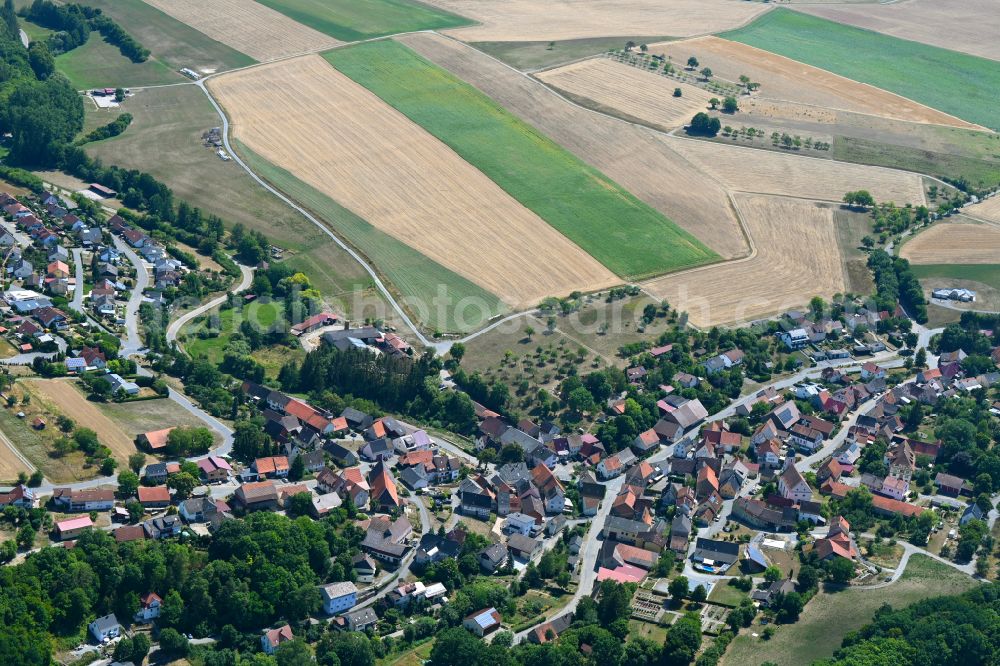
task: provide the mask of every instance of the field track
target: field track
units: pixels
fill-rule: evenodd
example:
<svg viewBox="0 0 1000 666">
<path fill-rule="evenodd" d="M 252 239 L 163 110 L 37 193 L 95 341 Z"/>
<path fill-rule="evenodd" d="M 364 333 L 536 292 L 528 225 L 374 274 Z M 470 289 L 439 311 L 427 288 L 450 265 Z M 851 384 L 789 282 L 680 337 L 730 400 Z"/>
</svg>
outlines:
<svg viewBox="0 0 1000 666">
<path fill-rule="evenodd" d="M 839 202 L 847 191 L 868 189 L 878 202 L 924 204 L 924 197 L 920 175 L 911 173 L 829 160 L 811 158 L 792 153 L 787 154 L 678 137 L 667 139 L 670 146 L 705 171 L 715 176 L 728 189 L 744 192 L 773 194 Z"/>
<path fill-rule="evenodd" d="M 426 0 L 431 4 L 476 21 L 482 25 L 453 30 L 449 33 L 465 41 L 542 41 L 645 34 L 656 35 L 687 36 L 725 30 L 742 25 L 769 8 L 766 4 L 731 0 L 599 0 Z"/>
<path fill-rule="evenodd" d="M 830 20 L 880 32 L 888 35 L 1000 61 L 1000 13 L 996 3 L 991 0 L 907 0 L 903 2 L 831 6 L 827 5 L 796 5 L 795 10 Z"/>
<path fill-rule="evenodd" d="M 759 195 L 736 195 L 735 199 L 756 249 L 756 255 L 747 259 L 691 270 L 647 282 L 643 286 L 653 297 L 666 300 L 674 309 L 687 312 L 693 325 L 703 327 L 749 321 L 802 305 L 815 295 L 827 298 L 846 290 L 846 282 L 833 219 L 833 209 L 826 205 L 801 200 Z"/>
<path fill-rule="evenodd" d="M 210 37 L 259 61 L 266 61 L 301 53 L 323 50 L 337 45 L 341 42 L 297 22 L 253 0 L 213 0 L 209 3 L 198 0 L 144 0 L 149 4 Z"/>
<path fill-rule="evenodd" d="M 232 118 L 234 136 L 258 154 L 294 174 L 382 230 L 517 307 L 534 305 L 545 296 L 599 289 L 621 281 L 607 269 L 527 209 L 431 135 L 318 57 L 311 55 L 229 74 L 211 81 L 210 87 Z M 265 95 L 272 101 L 260 104 Z"/>
<path fill-rule="evenodd" d="M 662 213 L 724 258 L 745 256 L 748 251 L 741 229 L 723 188 L 657 139 L 654 132 L 580 108 L 566 101 L 537 81 L 521 74 L 469 46 L 440 35 L 420 34 L 396 38 L 419 54 L 474 86 L 501 105 Z"/>
<path fill-rule="evenodd" d="M 903 245 L 900 255 L 915 264 L 1000 264 L 1000 228 L 986 224 L 956 223 L 938 223 Z"/>
<path fill-rule="evenodd" d="M 25 379 L 24 384 L 29 390 L 44 402 L 50 404 L 56 412 L 72 418 L 78 427 L 90 428 L 98 434 L 99 441 L 111 450 L 114 458 L 120 462 L 126 461 L 129 455 L 136 452 L 133 438 L 128 435 L 113 421 L 106 416 L 79 391 L 71 384 L 72 380 L 50 379 Z"/>
<path fill-rule="evenodd" d="M 881 116 L 901 120 L 982 129 L 977 125 L 954 117 L 893 93 L 745 44 L 711 36 L 673 42 L 650 44 L 648 53 L 670 55 L 675 63 L 686 63 L 690 55 L 699 59 L 699 67 L 710 67 L 714 76 L 736 82 L 742 73 L 761 84 L 758 97 Z"/>
<path fill-rule="evenodd" d="M 649 123 L 662 129 L 671 129 L 689 121 L 695 113 L 708 109 L 710 100 L 713 96 L 701 88 L 672 80 L 662 76 L 604 58 L 593 58 L 536 74 L 537 78 L 549 85 L 572 96 L 585 98 L 608 110 Z M 682 89 L 682 97 L 674 97 L 674 90 Z"/>
</svg>

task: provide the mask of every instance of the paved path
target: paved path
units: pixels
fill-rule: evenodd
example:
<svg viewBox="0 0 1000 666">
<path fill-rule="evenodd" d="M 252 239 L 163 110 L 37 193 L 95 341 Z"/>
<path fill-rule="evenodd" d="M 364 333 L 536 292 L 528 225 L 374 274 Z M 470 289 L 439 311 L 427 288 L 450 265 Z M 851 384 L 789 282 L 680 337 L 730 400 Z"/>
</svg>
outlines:
<svg viewBox="0 0 1000 666">
<path fill-rule="evenodd" d="M 127 304 L 125 314 L 126 326 L 126 333 L 120 353 L 121 356 L 127 358 L 138 353 L 144 347 L 139 333 L 138 318 L 138 312 L 142 302 L 143 294 L 149 284 L 149 274 L 143 261 L 120 237 L 115 236 L 114 241 L 117 248 L 128 258 L 135 268 L 136 272 L 136 279 Z"/>
<path fill-rule="evenodd" d="M 25 48 L 29 48 L 30 41 L 29 37 L 23 29 L 19 29 L 20 40 Z"/>
<path fill-rule="evenodd" d="M 69 306 L 74 310 L 80 313 L 85 313 L 83 304 L 84 288 L 84 278 L 82 252 L 82 248 L 77 247 L 72 249 L 75 267 L 75 285 L 73 298 Z"/>
<path fill-rule="evenodd" d="M 194 319 L 209 311 L 225 302 L 230 293 L 238 293 L 247 289 L 251 285 L 253 278 L 253 270 L 243 265 L 239 265 L 241 273 L 241 281 L 227 293 L 212 300 L 184 314 L 169 325 L 166 334 L 166 339 L 168 343 L 172 343 L 176 341 L 177 336 L 184 326 Z"/>
</svg>

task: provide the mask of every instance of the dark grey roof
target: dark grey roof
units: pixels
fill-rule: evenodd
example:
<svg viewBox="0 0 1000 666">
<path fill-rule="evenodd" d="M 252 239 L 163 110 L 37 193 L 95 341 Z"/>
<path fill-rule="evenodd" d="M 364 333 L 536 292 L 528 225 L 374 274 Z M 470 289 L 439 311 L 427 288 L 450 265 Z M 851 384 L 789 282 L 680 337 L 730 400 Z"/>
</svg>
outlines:
<svg viewBox="0 0 1000 666">
<path fill-rule="evenodd" d="M 739 552 L 739 543 L 722 541 L 703 538 L 697 538 L 693 559 L 701 560 L 708 559 L 729 564 L 733 564 L 738 560 Z"/>
</svg>

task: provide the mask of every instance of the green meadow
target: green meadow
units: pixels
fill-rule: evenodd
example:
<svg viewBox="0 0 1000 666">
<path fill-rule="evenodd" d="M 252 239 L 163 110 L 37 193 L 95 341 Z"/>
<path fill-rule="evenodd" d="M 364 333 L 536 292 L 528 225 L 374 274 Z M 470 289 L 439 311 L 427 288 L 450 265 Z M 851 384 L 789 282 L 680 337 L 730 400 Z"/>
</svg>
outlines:
<svg viewBox="0 0 1000 666">
<path fill-rule="evenodd" d="M 392 34 L 414 31 L 451 28 L 470 24 L 467 19 L 412 0 L 258 0 L 262 4 L 320 32 L 343 41 L 357 41 Z"/>
<path fill-rule="evenodd" d="M 998 91 L 1000 87 L 1000 65 L 994 61 L 911 41 L 901 39 L 780 8 L 767 13 L 745 27 L 718 35 L 724 38 L 743 43 L 879 87 L 974 123 L 1000 131 L 1000 114 L 997 110 Z"/>
<path fill-rule="evenodd" d="M 478 90 L 396 42 L 385 40 L 329 51 L 326 56 L 333 66 L 431 133 L 516 199 L 619 276 L 629 279 L 638 279 L 707 263 L 717 259 L 717 255 L 657 211 L 517 117 Z"/>
</svg>

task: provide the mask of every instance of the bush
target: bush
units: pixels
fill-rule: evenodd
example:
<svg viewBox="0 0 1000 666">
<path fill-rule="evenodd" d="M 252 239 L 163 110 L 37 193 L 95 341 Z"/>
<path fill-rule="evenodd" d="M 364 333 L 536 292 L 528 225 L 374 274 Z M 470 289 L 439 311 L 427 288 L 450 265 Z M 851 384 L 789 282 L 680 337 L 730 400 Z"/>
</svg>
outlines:
<svg viewBox="0 0 1000 666">
<path fill-rule="evenodd" d="M 692 119 L 687 129 L 689 135 L 713 137 L 717 135 L 721 128 L 721 121 L 716 117 L 712 117 L 703 112 L 698 112 Z"/>
</svg>

